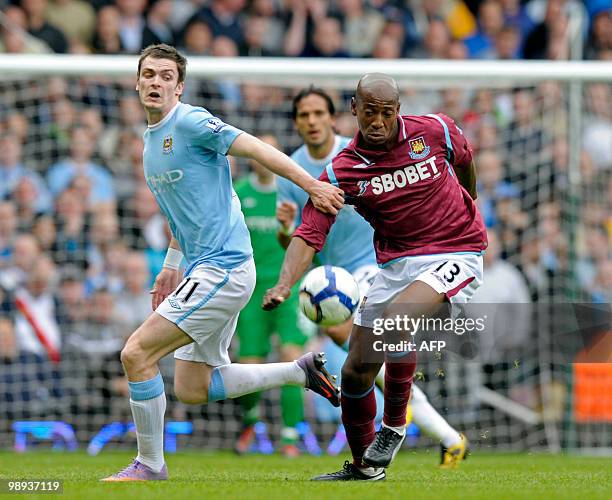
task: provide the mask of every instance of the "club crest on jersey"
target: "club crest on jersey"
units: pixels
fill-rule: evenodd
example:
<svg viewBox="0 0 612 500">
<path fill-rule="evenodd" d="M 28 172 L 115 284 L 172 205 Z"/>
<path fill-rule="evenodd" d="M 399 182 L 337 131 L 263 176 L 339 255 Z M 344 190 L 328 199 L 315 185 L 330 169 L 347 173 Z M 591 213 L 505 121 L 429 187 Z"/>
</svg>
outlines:
<svg viewBox="0 0 612 500">
<path fill-rule="evenodd" d="M 163 146 L 162 150 L 164 154 L 169 154 L 172 152 L 173 140 L 172 136 L 170 134 L 169 136 L 165 136 L 163 142 Z"/>
<path fill-rule="evenodd" d="M 367 188 L 370 183 L 370 181 L 359 181 L 358 183 L 359 191 L 357 195 L 358 196 L 362 196 L 365 192 Z"/>
<path fill-rule="evenodd" d="M 425 142 L 422 136 L 415 139 L 409 140 L 409 148 L 410 146 L 409 156 L 413 159 L 418 160 L 423 159 L 430 154 L 430 148 Z"/>
</svg>

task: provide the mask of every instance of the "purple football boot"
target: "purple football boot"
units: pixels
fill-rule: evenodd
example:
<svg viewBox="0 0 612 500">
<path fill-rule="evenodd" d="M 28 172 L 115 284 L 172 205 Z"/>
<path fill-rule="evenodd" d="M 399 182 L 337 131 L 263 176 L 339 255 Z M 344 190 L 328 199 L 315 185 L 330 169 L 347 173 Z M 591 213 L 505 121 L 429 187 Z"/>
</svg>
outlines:
<svg viewBox="0 0 612 500">
<path fill-rule="evenodd" d="M 135 459 L 131 464 L 121 471 L 115 474 L 100 480 L 107 482 L 130 481 L 153 481 L 168 480 L 168 472 L 165 464 L 159 472 L 155 472 L 149 467 L 139 462 L 139 461 Z"/>
</svg>

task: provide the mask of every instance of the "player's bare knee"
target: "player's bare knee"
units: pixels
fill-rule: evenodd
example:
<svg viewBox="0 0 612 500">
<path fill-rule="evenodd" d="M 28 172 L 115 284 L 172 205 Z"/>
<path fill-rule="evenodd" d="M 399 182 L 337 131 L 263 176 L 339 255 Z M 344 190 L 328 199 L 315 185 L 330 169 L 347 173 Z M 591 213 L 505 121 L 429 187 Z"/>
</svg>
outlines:
<svg viewBox="0 0 612 500">
<path fill-rule="evenodd" d="M 120 358 L 126 372 L 129 374 L 137 368 L 137 367 L 142 366 L 142 363 L 145 358 L 144 353 L 138 344 L 138 342 L 128 339 L 127 343 L 121 351 Z"/>
</svg>

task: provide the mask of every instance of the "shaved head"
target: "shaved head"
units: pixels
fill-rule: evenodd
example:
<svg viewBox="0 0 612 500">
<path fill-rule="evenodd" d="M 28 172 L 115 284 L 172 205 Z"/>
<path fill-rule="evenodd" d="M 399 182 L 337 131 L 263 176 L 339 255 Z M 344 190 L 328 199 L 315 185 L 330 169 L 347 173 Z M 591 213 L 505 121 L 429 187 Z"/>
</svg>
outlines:
<svg viewBox="0 0 612 500">
<path fill-rule="evenodd" d="M 399 102 L 399 96 L 400 96 L 398 84 L 391 76 L 381 73 L 370 73 L 363 76 L 360 80 L 357 86 L 356 95 L 357 99 L 360 100 L 367 95 L 384 101 L 395 102 Z"/>
<path fill-rule="evenodd" d="M 380 73 L 370 73 L 363 76 L 358 83 L 355 96 L 351 101 L 351 112 L 357 119 L 363 142 L 368 148 L 390 150 L 396 142 L 398 131 L 398 119 L 400 106 L 399 97 L 399 89 L 396 81 L 388 75 Z"/>
</svg>

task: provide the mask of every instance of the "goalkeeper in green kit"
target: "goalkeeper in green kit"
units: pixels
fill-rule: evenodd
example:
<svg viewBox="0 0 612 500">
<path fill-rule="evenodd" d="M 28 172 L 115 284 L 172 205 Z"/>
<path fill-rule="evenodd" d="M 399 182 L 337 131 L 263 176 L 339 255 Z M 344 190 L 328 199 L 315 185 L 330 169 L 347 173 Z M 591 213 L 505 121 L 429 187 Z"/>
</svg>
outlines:
<svg viewBox="0 0 612 500">
<path fill-rule="evenodd" d="M 262 363 L 272 349 L 271 336 L 277 335 L 280 348 L 280 361 L 290 361 L 300 356 L 304 345 L 309 338 L 305 321 L 299 322 L 298 309 L 298 294 L 295 289 L 285 305 L 271 314 L 261 309 L 262 298 L 266 291 L 276 283 L 278 272 L 282 264 L 285 252 L 276 239 L 278 224 L 276 217 L 276 180 L 273 173 L 251 159 L 250 164 L 252 172 L 235 183 L 234 189 L 240 199 L 247 226 L 250 232 L 257 274 L 256 285 L 252 298 L 240 314 L 237 329 L 240 363 Z M 281 452 L 287 456 L 298 456 L 300 451 L 297 445 L 299 440 L 296 425 L 304 420 L 303 389 L 297 386 L 284 386 L 281 390 L 281 408 L 283 423 L 281 438 Z M 243 428 L 234 450 L 241 454 L 249 451 L 255 439 L 255 425 L 259 419 L 259 404 L 261 393 L 253 393 L 239 398 L 244 412 Z M 279 149 L 279 144 L 273 135 L 261 135 L 261 140 Z"/>
</svg>

